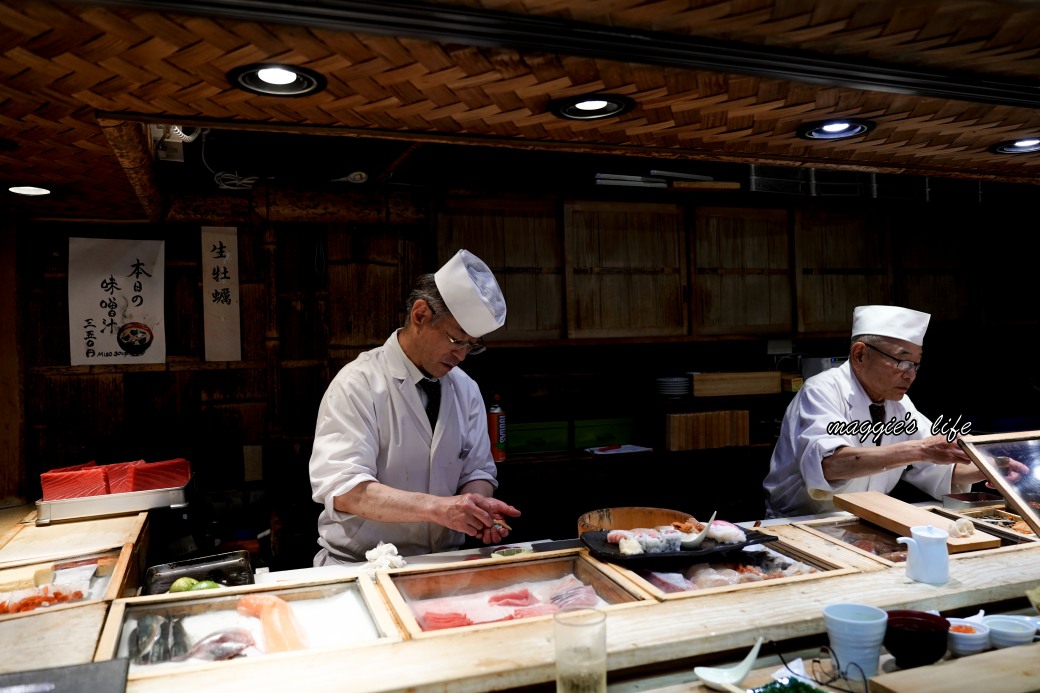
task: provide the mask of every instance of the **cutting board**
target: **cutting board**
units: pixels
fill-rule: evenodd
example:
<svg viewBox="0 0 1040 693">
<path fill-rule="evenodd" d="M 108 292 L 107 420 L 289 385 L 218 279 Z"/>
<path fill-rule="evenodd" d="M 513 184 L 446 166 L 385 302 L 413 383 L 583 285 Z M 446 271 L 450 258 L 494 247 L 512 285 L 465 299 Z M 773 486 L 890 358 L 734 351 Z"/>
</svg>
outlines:
<svg viewBox="0 0 1040 693">
<path fill-rule="evenodd" d="M 1040 642 L 1034 644 L 994 650 L 954 660 L 942 661 L 932 666 L 924 666 L 877 676 L 870 679 L 870 693 L 949 693 L 953 691 L 999 691 L 1003 693 L 1034 693 L 1040 689 Z"/>
<path fill-rule="evenodd" d="M 854 514 L 862 519 L 896 533 L 900 536 L 911 537 L 910 528 L 914 526 L 928 525 L 947 530 L 952 522 L 948 519 L 935 514 L 923 508 L 912 505 L 876 491 L 868 491 L 833 495 L 834 506 Z M 977 530 L 968 537 L 950 537 L 947 542 L 949 554 L 1000 547 L 1000 541 L 998 537 Z"/>
</svg>

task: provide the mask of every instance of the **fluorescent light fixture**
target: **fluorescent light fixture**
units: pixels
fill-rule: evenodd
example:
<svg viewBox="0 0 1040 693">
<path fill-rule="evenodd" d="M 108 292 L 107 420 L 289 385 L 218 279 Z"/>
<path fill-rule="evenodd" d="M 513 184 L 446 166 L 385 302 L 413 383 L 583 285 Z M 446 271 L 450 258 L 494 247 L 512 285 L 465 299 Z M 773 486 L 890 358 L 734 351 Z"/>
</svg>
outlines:
<svg viewBox="0 0 1040 693">
<path fill-rule="evenodd" d="M 297 97 L 309 95 L 322 91 L 327 85 L 326 78 L 313 70 L 293 65 L 258 63 L 235 68 L 227 73 L 227 79 L 232 86 L 256 94 L 272 96 Z"/>
<path fill-rule="evenodd" d="M 51 190 L 33 186 L 13 186 L 8 188 L 9 191 L 16 194 L 30 196 L 38 196 L 50 194 Z"/>
<path fill-rule="evenodd" d="M 552 101 L 548 104 L 548 110 L 556 116 L 563 119 L 578 120 L 593 120 L 619 116 L 635 108 L 635 102 L 627 96 L 612 94 L 591 94 L 560 99 Z"/>
<path fill-rule="evenodd" d="M 840 140 L 863 135 L 873 130 L 876 125 L 873 121 L 847 118 L 836 118 L 823 121 L 819 121 L 803 124 L 797 128 L 797 137 L 809 140 Z"/>
</svg>

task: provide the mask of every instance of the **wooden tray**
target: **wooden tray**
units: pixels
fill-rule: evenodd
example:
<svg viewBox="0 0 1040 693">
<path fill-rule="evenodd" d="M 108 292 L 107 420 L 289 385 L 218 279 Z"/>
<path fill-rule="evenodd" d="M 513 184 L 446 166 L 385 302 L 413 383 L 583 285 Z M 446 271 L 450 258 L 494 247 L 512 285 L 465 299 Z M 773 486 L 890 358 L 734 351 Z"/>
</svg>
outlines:
<svg viewBox="0 0 1040 693">
<path fill-rule="evenodd" d="M 948 693 L 952 691 L 999 691 L 1003 693 L 1034 693 L 1040 689 L 1040 642 L 1027 645 L 994 650 L 931 665 L 876 676 L 870 679 L 870 691 L 881 693 Z"/>
<path fill-rule="evenodd" d="M 535 554 L 434 567 L 409 568 L 377 573 L 377 579 L 401 625 L 413 639 L 436 638 L 455 633 L 484 629 L 507 628 L 516 624 L 549 619 L 550 615 L 529 616 L 510 620 L 493 621 L 427 631 L 421 627 L 409 602 L 457 595 L 461 597 L 491 590 L 507 589 L 516 584 L 561 578 L 571 573 L 584 583 L 593 586 L 598 596 L 608 603 L 603 609 L 607 611 L 646 604 L 656 604 L 651 595 L 635 586 L 629 581 L 616 579 L 617 574 L 604 568 L 603 564 L 590 558 L 584 549 Z"/>
<path fill-rule="evenodd" d="M 896 533 L 900 536 L 910 537 L 910 528 L 914 526 L 929 525 L 946 530 L 951 525 L 949 521 L 924 508 L 917 507 L 876 491 L 856 492 L 858 493 L 835 494 L 833 500 L 836 507 L 846 510 L 867 521 Z M 977 530 L 968 537 L 950 537 L 947 542 L 949 554 L 983 549 L 998 548 L 1001 544 L 1000 538 Z"/>
<path fill-rule="evenodd" d="M 818 572 L 808 574 L 775 578 L 765 580 L 676 592 L 667 592 L 651 582 L 639 572 L 643 566 L 611 563 L 605 564 L 606 568 L 662 601 L 666 601 L 727 592 L 768 589 L 774 586 L 804 581 L 817 580 L 839 575 L 844 575 L 860 572 L 856 569 L 812 554 L 778 540 L 767 544 L 769 548 L 790 558 L 813 566 Z M 716 561 L 705 559 L 707 563 L 726 561 L 732 557 L 722 554 L 716 557 Z"/>
<path fill-rule="evenodd" d="M 274 583 L 265 586 L 247 585 L 220 589 L 145 596 L 116 600 L 113 604 L 97 647 L 95 662 L 125 656 L 123 647 L 126 637 L 123 628 L 144 614 L 155 613 L 169 618 L 190 616 L 225 611 L 235 612 L 239 597 L 260 592 L 274 594 L 291 603 L 302 601 L 338 597 L 349 591 L 357 593 L 361 605 L 340 613 L 330 608 L 325 620 L 333 630 L 337 621 L 346 624 L 358 607 L 366 612 L 377 635 L 373 638 L 343 643 L 310 642 L 307 649 L 291 652 L 246 656 L 224 661 L 204 661 L 193 659 L 182 662 L 131 666 L 128 675 L 129 680 L 159 678 L 190 671 L 243 667 L 247 669 L 269 658 L 295 657 L 308 653 L 336 651 L 374 646 L 389 642 L 398 642 L 403 638 L 382 596 L 371 577 L 362 575 L 344 579 Z M 308 620 L 301 620 L 305 637 L 318 638 L 306 629 L 308 621 L 315 622 L 313 613 Z"/>
</svg>

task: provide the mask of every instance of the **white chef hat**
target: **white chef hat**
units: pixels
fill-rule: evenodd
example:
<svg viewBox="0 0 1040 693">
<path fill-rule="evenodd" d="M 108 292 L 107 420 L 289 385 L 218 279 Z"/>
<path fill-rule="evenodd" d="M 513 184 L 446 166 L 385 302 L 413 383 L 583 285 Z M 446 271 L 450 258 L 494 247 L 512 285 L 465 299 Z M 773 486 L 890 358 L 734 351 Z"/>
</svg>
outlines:
<svg viewBox="0 0 1040 693">
<path fill-rule="evenodd" d="M 435 273 L 434 279 L 443 300 L 451 313 L 465 332 L 474 337 L 480 337 L 502 326 L 506 317 L 506 303 L 500 288 L 489 267 L 478 257 L 464 249 L 459 251 Z"/>
<path fill-rule="evenodd" d="M 890 337 L 906 341 L 919 346 L 923 345 L 924 336 L 930 319 L 930 314 L 902 307 L 885 305 L 856 306 L 853 316 L 852 337 L 866 334 Z"/>
</svg>

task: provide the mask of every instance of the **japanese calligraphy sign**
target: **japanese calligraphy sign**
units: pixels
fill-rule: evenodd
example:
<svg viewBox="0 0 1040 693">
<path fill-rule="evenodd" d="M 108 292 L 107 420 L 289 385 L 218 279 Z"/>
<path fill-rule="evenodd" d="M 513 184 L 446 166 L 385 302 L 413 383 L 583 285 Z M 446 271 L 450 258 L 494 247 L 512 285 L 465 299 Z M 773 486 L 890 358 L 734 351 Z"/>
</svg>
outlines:
<svg viewBox="0 0 1040 693">
<path fill-rule="evenodd" d="M 202 227 L 201 240 L 202 292 L 205 338 L 205 357 L 207 361 L 241 361 L 241 342 L 237 236 L 237 227 Z"/>
<path fill-rule="evenodd" d="M 69 238 L 69 270 L 68 274 L 70 353 L 72 365 L 135 363 L 164 363 L 166 356 L 164 317 L 164 241 Z"/>
</svg>

